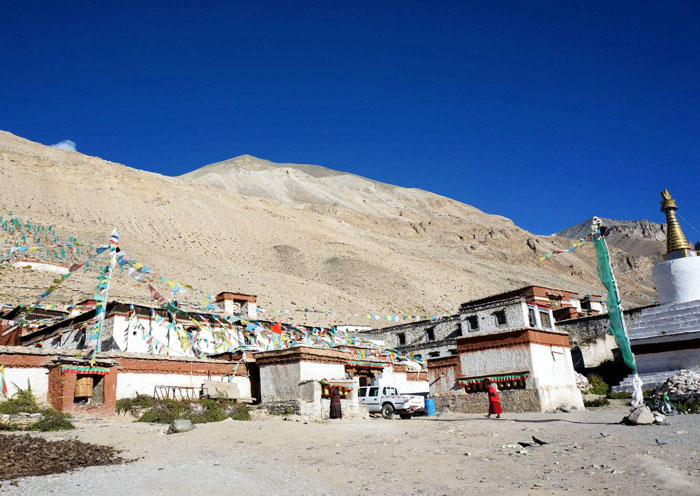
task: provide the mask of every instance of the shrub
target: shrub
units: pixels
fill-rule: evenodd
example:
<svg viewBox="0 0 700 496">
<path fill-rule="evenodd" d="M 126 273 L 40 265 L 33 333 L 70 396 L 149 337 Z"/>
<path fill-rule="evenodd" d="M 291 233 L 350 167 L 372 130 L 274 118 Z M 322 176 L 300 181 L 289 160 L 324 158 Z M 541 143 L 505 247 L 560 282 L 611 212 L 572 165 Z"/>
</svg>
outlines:
<svg viewBox="0 0 700 496">
<path fill-rule="evenodd" d="M 231 412 L 230 417 L 234 420 L 246 421 L 251 420 L 250 409 L 248 405 L 244 404 L 234 404 Z"/>
<path fill-rule="evenodd" d="M 150 407 L 151 409 L 143 414 L 137 421 L 142 422 L 168 424 L 177 419 L 188 419 L 195 423 L 219 422 L 229 417 L 235 420 L 250 420 L 249 408 L 245 405 L 236 403 L 235 400 L 220 400 L 208 398 L 192 401 L 179 401 L 167 399 L 157 400 L 149 397 L 148 403 L 144 398 L 139 405 L 141 407 Z"/>
<path fill-rule="evenodd" d="M 689 414 L 696 413 L 700 413 L 700 401 L 696 399 L 686 399 L 684 400 L 672 401 L 672 404 L 676 409 L 679 413 L 685 413 Z"/>
<path fill-rule="evenodd" d="M 23 390 L 16 385 L 17 391 L 10 399 L 4 402 L 0 403 L 0 414 L 16 414 L 21 412 L 34 413 L 38 413 L 40 410 L 33 395 L 29 381 L 28 382 L 28 386 L 26 390 Z"/>
<path fill-rule="evenodd" d="M 39 431 L 43 432 L 74 429 L 73 424 L 67 420 L 68 416 L 54 409 L 50 408 L 41 411 L 45 418 L 27 427 L 27 430 L 34 431 Z"/>
<path fill-rule="evenodd" d="M 600 397 L 593 400 L 588 400 L 584 401 L 584 406 L 588 408 L 589 407 L 599 407 L 604 406 L 609 404 L 609 400 L 604 397 Z"/>
<path fill-rule="evenodd" d="M 134 408 L 151 408 L 153 405 L 153 398 L 148 395 L 140 395 L 137 393 L 136 397 L 132 398 L 126 398 L 120 399 L 116 401 L 116 410 L 118 414 L 124 414 L 130 411 Z"/>
<path fill-rule="evenodd" d="M 591 394 L 606 395 L 610 390 L 609 385 L 604 381 L 602 377 L 596 374 L 591 374 L 588 379 L 592 387 L 584 393 Z"/>
</svg>

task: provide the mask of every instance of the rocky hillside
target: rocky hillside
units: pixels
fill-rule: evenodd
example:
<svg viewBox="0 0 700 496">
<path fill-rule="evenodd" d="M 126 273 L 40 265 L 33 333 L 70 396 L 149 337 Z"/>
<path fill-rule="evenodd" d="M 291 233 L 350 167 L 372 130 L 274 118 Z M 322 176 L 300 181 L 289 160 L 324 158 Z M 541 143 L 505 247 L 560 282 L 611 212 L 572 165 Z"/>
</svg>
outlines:
<svg viewBox="0 0 700 496">
<path fill-rule="evenodd" d="M 665 252 L 666 240 L 666 223 L 660 224 L 644 220 L 629 221 L 609 219 L 601 219 L 608 230 L 607 239 L 609 245 L 623 250 L 634 256 L 649 257 L 659 260 Z M 578 224 L 556 233 L 557 236 L 573 239 L 579 239 L 590 233 L 592 217 Z"/>
<path fill-rule="evenodd" d="M 261 307 L 288 309 L 299 307 L 362 314 L 439 314 L 455 311 L 461 302 L 529 284 L 566 288 L 585 293 L 600 291 L 591 246 L 541 262 L 538 257 L 554 249 L 566 249 L 572 241 L 559 237 L 538 237 L 517 227 L 508 219 L 423 190 L 402 188 L 313 165 L 278 164 L 246 155 L 207 166 L 177 178 L 142 171 L 75 152 L 54 149 L 0 131 L 0 211 L 6 216 L 9 211 L 34 223 L 53 224 L 62 235 L 96 243 L 106 242 L 113 227 L 119 227 L 123 251 L 171 279 L 214 293 L 225 290 L 258 294 Z M 0 301 L 27 301 L 51 283 L 52 276 L 6 267 L 0 269 Z M 652 295 L 648 257 L 628 266 L 628 254 L 618 249 L 613 256 L 620 269 L 623 286 L 631 293 Z M 55 293 L 52 301 L 75 301 L 94 292 L 94 274 L 76 274 Z M 122 300 L 149 300 L 143 286 L 125 276 L 116 280 L 111 295 Z M 352 318 L 296 313 L 284 317 L 297 322 L 383 324 L 360 317 Z M 650 299 L 630 296 L 630 303 L 647 303 Z"/>
</svg>

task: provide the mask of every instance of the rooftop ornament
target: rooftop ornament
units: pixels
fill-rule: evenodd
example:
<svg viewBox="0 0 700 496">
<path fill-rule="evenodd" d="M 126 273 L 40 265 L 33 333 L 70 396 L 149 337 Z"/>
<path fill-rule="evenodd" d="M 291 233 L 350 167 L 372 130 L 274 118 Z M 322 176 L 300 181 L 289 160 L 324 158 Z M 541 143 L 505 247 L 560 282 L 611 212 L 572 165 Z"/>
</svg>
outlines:
<svg viewBox="0 0 700 496">
<path fill-rule="evenodd" d="M 661 193 L 662 198 L 661 207 L 661 211 L 666 214 L 667 222 L 667 252 L 664 256 L 664 260 L 693 256 L 697 255 L 692 246 L 687 240 L 676 217 L 676 211 L 678 208 L 675 201 L 668 190 L 664 189 Z"/>
</svg>

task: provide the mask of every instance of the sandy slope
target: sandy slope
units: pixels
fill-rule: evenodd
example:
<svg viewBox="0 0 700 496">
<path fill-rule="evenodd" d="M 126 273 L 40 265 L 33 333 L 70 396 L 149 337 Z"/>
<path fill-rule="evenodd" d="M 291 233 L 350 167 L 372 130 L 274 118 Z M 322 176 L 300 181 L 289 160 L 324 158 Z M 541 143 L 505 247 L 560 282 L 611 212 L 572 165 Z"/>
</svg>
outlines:
<svg viewBox="0 0 700 496">
<path fill-rule="evenodd" d="M 52 224 L 65 236 L 74 235 L 83 240 L 104 243 L 113 227 L 118 227 L 125 252 L 176 281 L 188 283 L 211 293 L 228 290 L 259 294 L 261 307 L 286 308 L 303 307 L 354 313 L 431 314 L 455 311 L 462 301 L 532 283 L 589 292 L 599 290 L 591 246 L 543 263 L 536 258 L 556 247 L 569 247 L 570 240 L 533 236 L 503 217 L 487 214 L 467 205 L 422 190 L 401 188 L 311 165 L 278 164 L 246 156 L 207 166 L 180 177 L 169 177 L 134 169 L 97 158 L 47 147 L 0 131 L 0 212 L 10 212 L 38 223 Z M 0 274 L 0 300 L 28 298 L 51 281 L 51 277 L 14 269 L 1 269 Z M 630 273 L 622 275 L 623 287 L 652 296 L 648 259 L 636 256 L 633 268 L 622 251 L 617 253 L 615 262 Z M 52 301 L 69 301 L 94 292 L 94 276 L 80 274 L 58 291 Z M 112 293 L 115 297 L 148 299 L 143 287 L 125 277 L 117 281 Z M 337 323 L 350 320 L 360 323 L 373 323 L 363 318 L 346 319 L 296 313 L 288 319 L 300 322 Z M 537 250 L 527 247 L 529 238 Z"/>
</svg>

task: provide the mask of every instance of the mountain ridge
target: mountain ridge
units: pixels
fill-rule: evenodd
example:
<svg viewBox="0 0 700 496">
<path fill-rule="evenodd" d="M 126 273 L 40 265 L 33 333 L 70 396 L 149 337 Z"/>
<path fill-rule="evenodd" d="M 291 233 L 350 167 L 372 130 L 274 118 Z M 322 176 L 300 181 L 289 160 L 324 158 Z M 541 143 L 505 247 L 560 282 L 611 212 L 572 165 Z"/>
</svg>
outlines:
<svg viewBox="0 0 700 496">
<path fill-rule="evenodd" d="M 363 314 L 440 314 L 454 312 L 462 302 L 534 283 L 587 293 L 601 291 L 592 250 L 581 249 L 540 262 L 542 254 L 571 246 L 565 238 L 536 236 L 518 227 L 511 220 L 420 189 L 388 185 L 347 173 L 326 174 L 315 177 L 296 168 L 268 162 L 260 170 L 248 171 L 244 168 L 211 167 L 202 173 L 174 177 L 139 170 L 76 152 L 53 149 L 4 132 L 0 134 L 0 213 L 10 211 L 33 222 L 54 225 L 62 235 L 103 244 L 114 227 L 119 227 L 124 252 L 173 280 L 194 285 L 206 292 L 233 291 L 259 295 L 260 307 L 286 310 L 298 306 L 324 311 Z M 0 300 L 27 301 L 51 284 L 51 276 L 4 267 L 0 269 Z M 76 273 L 49 301 L 74 301 L 94 292 L 94 276 Z M 633 272 L 620 277 L 633 293 L 653 294 L 649 276 L 650 262 L 642 256 Z M 117 279 L 110 293 L 121 300 L 149 299 L 143 287 L 126 277 Z M 337 324 L 347 320 L 320 314 L 292 314 L 286 318 L 302 323 Z M 614 250 L 613 262 L 627 270 L 629 254 Z M 359 318 L 354 323 L 379 324 Z"/>
<path fill-rule="evenodd" d="M 660 224 L 643 219 L 632 221 L 600 218 L 607 230 L 606 238 L 609 245 L 624 250 L 630 254 L 635 256 L 652 257 L 656 262 L 660 260 L 665 251 L 666 235 L 666 223 Z M 590 233 L 592 217 L 580 223 L 558 232 L 557 236 L 573 239 L 581 239 Z"/>
</svg>

